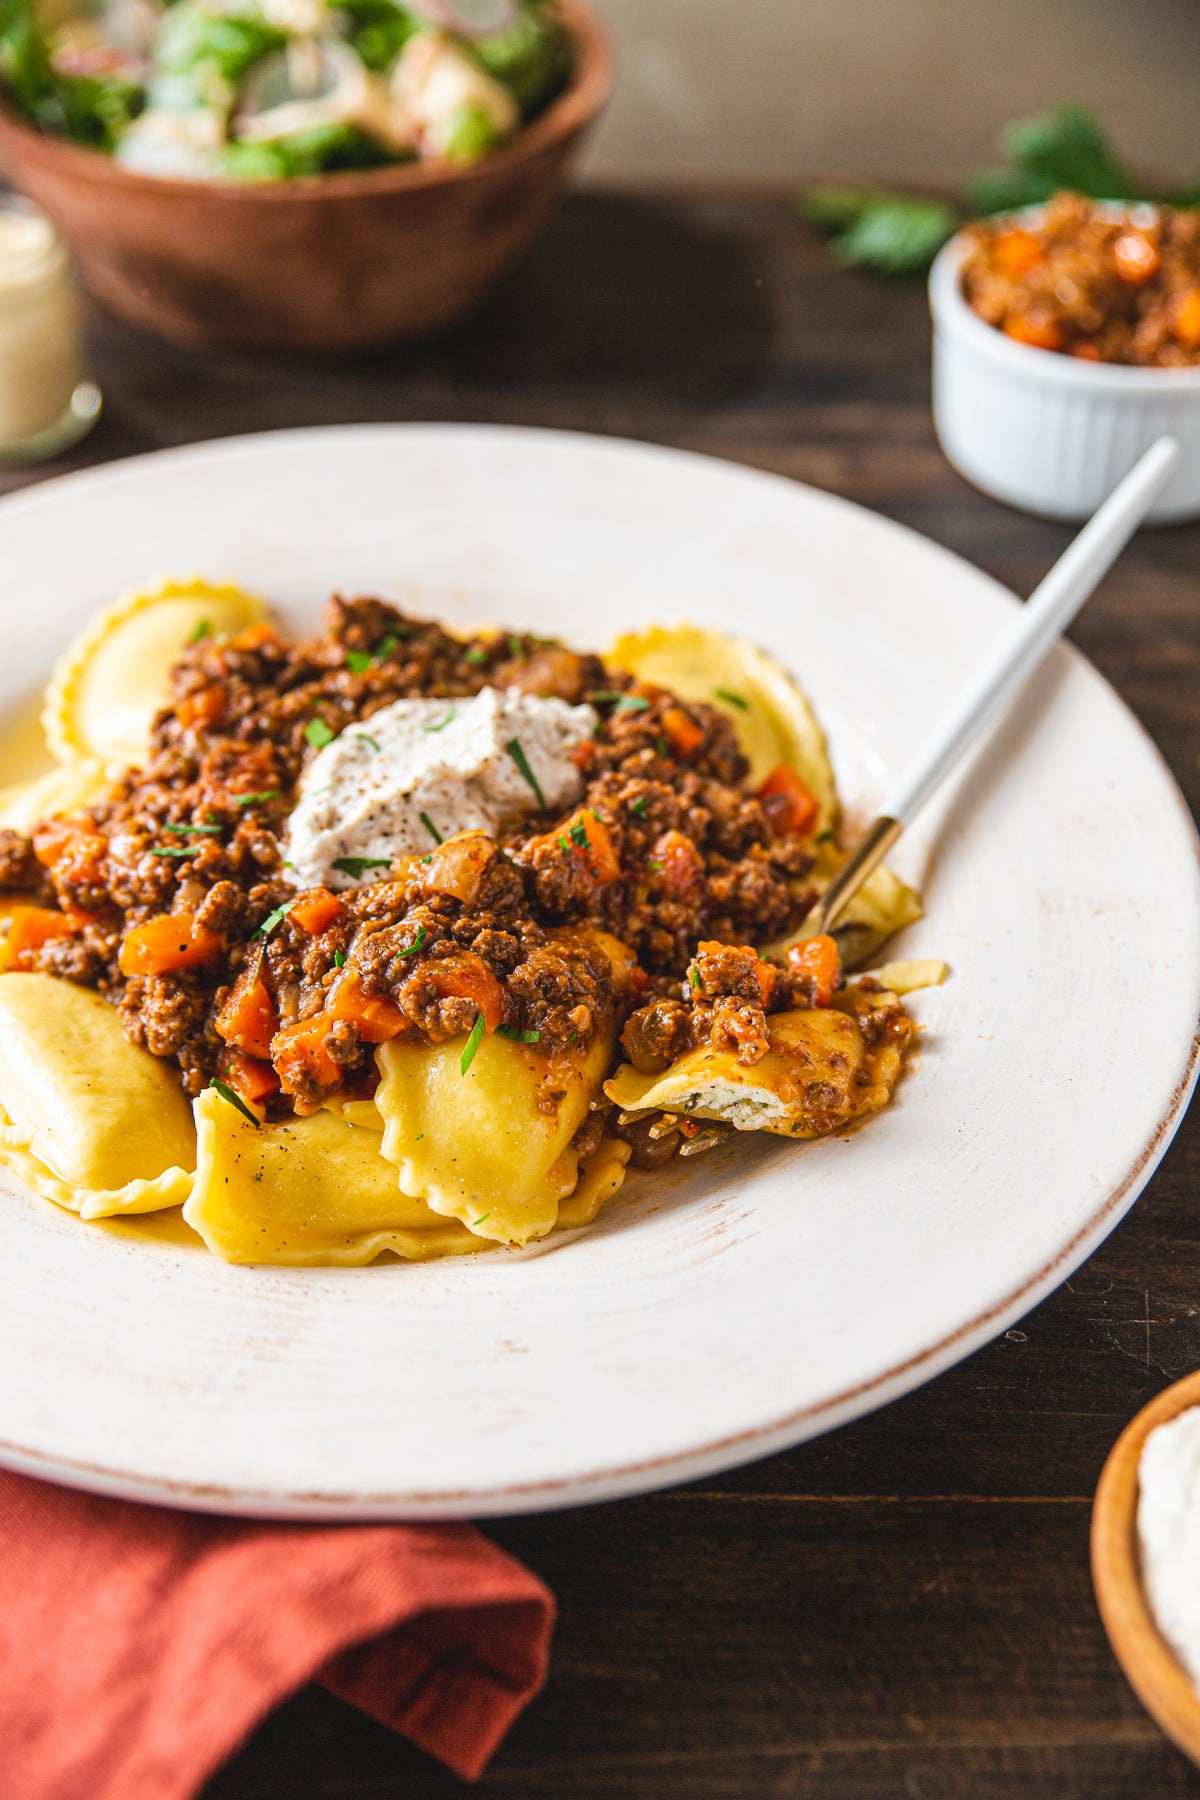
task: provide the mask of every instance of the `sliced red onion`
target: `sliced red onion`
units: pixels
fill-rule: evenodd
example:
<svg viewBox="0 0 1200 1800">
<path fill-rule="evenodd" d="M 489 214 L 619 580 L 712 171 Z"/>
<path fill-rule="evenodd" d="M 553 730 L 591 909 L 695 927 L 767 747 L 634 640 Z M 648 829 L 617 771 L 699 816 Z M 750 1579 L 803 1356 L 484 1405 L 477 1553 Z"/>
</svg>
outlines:
<svg viewBox="0 0 1200 1800">
<path fill-rule="evenodd" d="M 432 25 L 468 39 L 482 39 L 504 30 L 516 21 L 519 9 L 514 0 L 407 0 L 409 7 Z"/>
</svg>

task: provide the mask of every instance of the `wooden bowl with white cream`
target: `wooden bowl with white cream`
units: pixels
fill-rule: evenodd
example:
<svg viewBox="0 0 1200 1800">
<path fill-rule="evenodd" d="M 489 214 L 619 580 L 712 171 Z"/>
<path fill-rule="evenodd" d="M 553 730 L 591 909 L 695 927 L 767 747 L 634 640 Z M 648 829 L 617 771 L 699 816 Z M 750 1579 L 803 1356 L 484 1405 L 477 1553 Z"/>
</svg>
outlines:
<svg viewBox="0 0 1200 1800">
<path fill-rule="evenodd" d="M 1184 1417 L 1200 1405 L 1199 1371 L 1165 1389 L 1130 1422 L 1110 1452 L 1097 1487 L 1091 1525 L 1092 1574 L 1100 1614 L 1114 1652 L 1132 1688 L 1165 1733 L 1194 1763 L 1200 1765 L 1200 1690 L 1182 1659 L 1188 1654 L 1200 1680 L 1200 1586 L 1195 1609 L 1176 1603 L 1160 1621 L 1151 1596 L 1188 1581 L 1189 1570 L 1200 1568 L 1187 1554 L 1190 1541 L 1194 1555 L 1200 1547 L 1200 1480 L 1195 1479 L 1200 1442 L 1200 1412 L 1192 1422 Z M 1171 1432 L 1155 1438 L 1149 1457 L 1143 1460 L 1149 1439 L 1167 1425 Z M 1185 1640 L 1191 1611 L 1196 1635 Z M 1178 1641 L 1171 1643 L 1163 1627 L 1170 1629 Z"/>
</svg>

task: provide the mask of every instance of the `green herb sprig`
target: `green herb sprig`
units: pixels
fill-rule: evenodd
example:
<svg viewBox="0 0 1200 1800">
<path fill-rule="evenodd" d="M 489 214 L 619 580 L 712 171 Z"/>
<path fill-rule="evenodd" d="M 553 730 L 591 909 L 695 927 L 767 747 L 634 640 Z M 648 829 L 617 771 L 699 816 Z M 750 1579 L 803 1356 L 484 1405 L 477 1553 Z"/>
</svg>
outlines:
<svg viewBox="0 0 1200 1800">
<path fill-rule="evenodd" d="M 486 1029 L 484 1015 L 479 1013 L 472 1028 L 460 1058 L 460 1074 L 465 1077 L 474 1059 Z"/>
<path fill-rule="evenodd" d="M 261 1121 L 231 1086 L 215 1077 L 210 1080 L 210 1087 L 218 1093 L 221 1098 L 231 1105 L 249 1121 L 256 1129 L 260 1127 Z"/>
<path fill-rule="evenodd" d="M 514 737 L 506 743 L 505 747 L 516 765 L 522 777 L 530 787 L 538 802 L 539 807 L 544 811 L 547 803 L 539 782 L 529 762 L 526 754 L 518 738 Z"/>
</svg>

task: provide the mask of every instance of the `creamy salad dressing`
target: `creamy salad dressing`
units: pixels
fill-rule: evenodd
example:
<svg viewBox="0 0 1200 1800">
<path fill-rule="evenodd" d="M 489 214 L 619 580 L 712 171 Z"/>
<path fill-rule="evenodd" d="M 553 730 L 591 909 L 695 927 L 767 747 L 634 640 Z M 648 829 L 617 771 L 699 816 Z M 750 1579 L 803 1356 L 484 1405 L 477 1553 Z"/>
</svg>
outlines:
<svg viewBox="0 0 1200 1800">
<path fill-rule="evenodd" d="M 584 783 L 571 753 L 593 736 L 599 718 L 591 706 L 487 687 L 469 699 L 400 699 L 349 728 L 319 753 L 305 773 L 296 807 L 289 818 L 285 851 L 290 879 L 300 888 L 321 885 L 340 890 L 376 881 L 396 857 L 430 852 L 439 840 L 472 828 L 495 835 L 506 817 L 539 809 L 538 790 L 550 811 L 560 811 L 580 797 Z"/>
<path fill-rule="evenodd" d="M 1152 1431 L 1145 1442 L 1139 1464 L 1138 1528 L 1144 1586 L 1158 1625 L 1196 1685 L 1200 1688 L 1200 1407 L 1193 1407 Z"/>
</svg>

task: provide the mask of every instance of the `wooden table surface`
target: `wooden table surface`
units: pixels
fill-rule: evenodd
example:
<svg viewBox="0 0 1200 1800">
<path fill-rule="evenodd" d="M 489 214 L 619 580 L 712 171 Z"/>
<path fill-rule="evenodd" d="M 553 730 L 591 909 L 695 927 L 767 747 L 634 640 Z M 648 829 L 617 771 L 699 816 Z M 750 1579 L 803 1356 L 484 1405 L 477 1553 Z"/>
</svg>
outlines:
<svg viewBox="0 0 1200 1800">
<path fill-rule="evenodd" d="M 1134 1211 L 1088 1264 L 1016 1329 L 912 1396 L 823 1439 L 736 1473 L 637 1501 L 492 1525 L 492 1535 L 547 1579 L 562 1604 L 550 1683 L 501 1749 L 478 1791 L 530 1800 L 715 1800 L 719 1796 L 836 1800 L 892 1794 L 911 1800 L 1141 1800 L 1200 1791 L 1200 1779 L 1140 1708 L 1111 1657 L 1093 1605 L 1086 1550 L 1090 1500 L 1105 1453 L 1127 1419 L 1163 1385 L 1200 1366 L 1200 1117 L 1194 1110 Z M 836 270 L 780 195 L 633 197 L 577 196 L 486 316 L 438 345 L 350 361 L 302 364 L 241 355 L 201 358 L 160 347 L 97 317 L 91 333 L 107 410 L 91 441 L 45 473 L 189 441 L 268 428 L 374 420 L 498 421 L 575 429 L 664 442 L 778 471 L 881 510 L 966 556 L 1024 593 L 1066 543 L 1066 529 L 1024 518 L 978 496 L 942 460 L 929 423 L 927 320 L 922 290 Z M 1200 527 L 1141 535 L 1072 634 L 1151 730 L 1195 810 L 1200 792 Z M 316 1689 L 281 1708 L 207 1790 L 207 1800 L 328 1800 L 453 1793 L 459 1785 L 434 1763 Z M 0 489 L 30 479 L 9 470 Z"/>
</svg>

